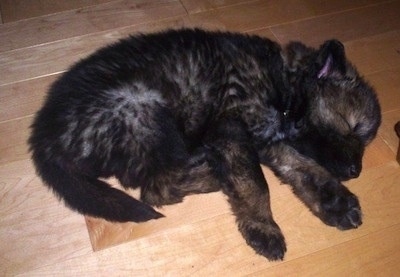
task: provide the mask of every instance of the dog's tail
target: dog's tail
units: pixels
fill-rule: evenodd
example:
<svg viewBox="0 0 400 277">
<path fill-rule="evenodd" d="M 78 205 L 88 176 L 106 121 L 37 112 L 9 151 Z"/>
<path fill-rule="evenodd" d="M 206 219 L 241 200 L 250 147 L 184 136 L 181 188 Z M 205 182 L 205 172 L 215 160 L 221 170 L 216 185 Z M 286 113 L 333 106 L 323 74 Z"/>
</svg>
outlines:
<svg viewBox="0 0 400 277">
<path fill-rule="evenodd" d="M 106 183 L 100 180 L 69 172 L 69 171 L 55 163 L 39 161 L 35 162 L 38 174 L 43 180 L 60 198 L 64 200 L 67 206 L 83 214 L 103 218 L 110 221 L 125 222 L 129 221 L 138 222 L 142 222 L 163 217 L 163 215 L 154 210 L 151 206 L 145 204 L 131 197 L 127 194 L 120 190 L 113 188 Z"/>
</svg>

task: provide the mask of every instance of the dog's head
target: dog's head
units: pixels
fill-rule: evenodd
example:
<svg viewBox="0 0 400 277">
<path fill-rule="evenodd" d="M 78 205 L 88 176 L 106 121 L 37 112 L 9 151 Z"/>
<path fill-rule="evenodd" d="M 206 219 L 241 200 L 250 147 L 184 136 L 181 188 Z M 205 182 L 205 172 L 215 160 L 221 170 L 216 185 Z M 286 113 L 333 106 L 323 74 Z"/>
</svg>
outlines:
<svg viewBox="0 0 400 277">
<path fill-rule="evenodd" d="M 318 50 L 309 48 L 300 43 L 290 43 L 286 49 L 286 56 L 290 79 L 296 94 L 302 94 L 307 100 L 307 109 L 303 121 L 305 122 L 301 136 L 288 142 L 300 153 L 315 160 L 322 166 L 329 170 L 333 175 L 343 180 L 358 177 L 361 170 L 361 162 L 365 146 L 375 137 L 381 121 L 381 115 L 380 106 L 375 92 L 358 73 L 353 65 L 346 59 L 343 45 L 338 40 L 328 40 Z"/>
</svg>

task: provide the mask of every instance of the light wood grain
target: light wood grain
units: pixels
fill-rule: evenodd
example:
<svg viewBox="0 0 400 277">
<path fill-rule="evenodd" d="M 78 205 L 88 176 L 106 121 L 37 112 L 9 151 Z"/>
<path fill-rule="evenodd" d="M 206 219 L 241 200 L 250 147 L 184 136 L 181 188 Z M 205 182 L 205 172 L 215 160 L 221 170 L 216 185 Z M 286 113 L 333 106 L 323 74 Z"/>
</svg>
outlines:
<svg viewBox="0 0 400 277">
<path fill-rule="evenodd" d="M 399 77 L 400 75 L 400 63 L 398 68 L 383 71 L 373 74 L 368 75 L 368 78 L 373 86 L 376 88 L 381 104 L 383 112 L 398 110 L 400 105 L 400 95 L 399 91 L 400 81 Z"/>
<path fill-rule="evenodd" d="M 329 1 L 311 0 L 268 1 L 238 0 L 211 1 L 207 0 L 131 1 L 113 0 L 55 1 L 45 0 L 0 0 L 2 18 L 6 22 L 0 26 L 0 275 L 5 276 L 148 276 L 325 276 L 397 276 L 400 271 L 399 233 L 400 229 L 400 165 L 394 160 L 399 141 L 392 127 L 400 118 L 400 16 L 400 1 L 382 0 Z M 301 40 L 314 46 L 329 38 L 336 37 L 343 40 L 348 56 L 377 90 L 383 113 L 383 121 L 376 138 L 366 150 L 361 177 L 346 183 L 350 190 L 359 196 L 364 214 L 362 227 L 344 232 L 325 225 L 308 211 L 293 194 L 288 186 L 283 184 L 265 167 L 264 172 L 270 186 L 273 213 L 286 238 L 288 251 L 283 262 L 269 262 L 248 247 L 239 233 L 225 197 L 221 192 L 187 197 L 181 204 L 160 208 L 167 218 L 142 224 L 113 224 L 102 220 L 84 217 L 69 210 L 45 187 L 36 175 L 30 160 L 26 143 L 33 114 L 40 106 L 50 84 L 72 64 L 102 46 L 133 33 L 156 31 L 183 26 L 254 33 L 285 43 L 291 40 Z M 113 185 L 118 186 L 115 180 L 110 180 Z M 130 191 L 134 196 L 138 191 Z"/>
<path fill-rule="evenodd" d="M 354 240 L 345 244 L 339 244 L 335 246 L 299 259 L 289 263 L 284 263 L 271 268 L 265 269 L 255 272 L 253 276 L 300 276 L 304 274 L 308 276 L 390 276 L 396 276 L 400 269 L 398 257 L 398 250 L 400 247 L 400 241 L 397 236 L 400 232 L 400 224 L 393 226 Z M 392 239 L 381 239 L 383 238 L 394 238 Z"/>
<path fill-rule="evenodd" d="M 0 122 L 7 121 L 31 115 L 38 110 L 43 102 L 47 90 L 51 83 L 59 76 L 57 75 L 39 78 L 2 86 L 0 92 L 0 104 L 3 106 L 0 110 Z"/>
<path fill-rule="evenodd" d="M 14 275 L 35 268 L 61 261 L 79 255 L 91 254 L 90 242 L 83 217 L 73 213 L 55 198 L 35 175 L 34 170 L 29 160 L 23 160 L 18 162 L 3 164 L 0 167 L 1 184 L 0 189 L 0 240 L 2 245 L 0 253 L 1 275 Z"/>
<path fill-rule="evenodd" d="M 202 27 L 206 29 L 223 29 L 223 26 L 198 19 L 194 20 L 190 17 L 185 16 L 176 18 L 130 26 L 118 28 L 111 30 L 100 32 L 91 33 L 87 35 L 61 40 L 24 48 L 19 48 L 12 51 L 0 52 L 0 63 L 3 65 L 0 68 L 0 85 L 7 85 L 26 80 L 58 74 L 64 71 L 72 64 L 91 53 L 98 48 L 118 40 L 131 34 L 152 32 L 164 30 L 168 28 L 197 27 Z"/>
<path fill-rule="evenodd" d="M 218 1 L 206 0 L 202 1 L 192 0 L 182 0 L 181 2 L 189 14 L 196 13 L 209 10 L 215 9 L 223 7 L 230 6 L 238 4 L 241 4 L 247 1 L 239 0 L 228 0 Z"/>
<path fill-rule="evenodd" d="M 352 62 L 356 65 L 358 70 L 364 75 L 375 73 L 381 71 L 385 72 L 387 70 L 395 69 L 400 67 L 400 56 L 399 52 L 400 46 L 400 33 L 397 31 L 390 31 L 386 33 L 381 33 L 373 36 L 369 36 L 359 39 L 346 42 L 345 43 L 346 54 Z M 389 96 L 392 93 L 388 93 Z"/>
<path fill-rule="evenodd" d="M 66 11 L 99 4 L 114 1 L 112 0 L 70 0 L 66 1 L 62 0 L 39 0 L 35 1 L 27 0 L 0 0 L 0 5 L 3 12 L 5 16 L 4 18 L 4 22 L 10 22 L 44 15 L 54 13 Z"/>
<path fill-rule="evenodd" d="M 400 119 L 400 109 L 395 110 L 387 112 L 383 114 L 383 120 L 381 128 L 381 135 L 386 144 L 388 145 L 393 152 L 393 153 L 397 153 L 397 151 L 399 144 L 399 139 L 394 131 L 394 126 Z"/>
<path fill-rule="evenodd" d="M 0 45 L 0 52 L 34 45 L 91 33 L 99 32 L 110 29 L 144 23 L 172 17 L 182 15 L 186 13 L 179 1 L 175 0 L 164 1 L 160 0 L 142 0 L 126 1 L 120 0 L 65 12 L 4 24 L 0 26 L 0 37 L 2 41 Z"/>
<path fill-rule="evenodd" d="M 392 1 L 388 3 L 381 3 L 356 9 L 345 11 L 338 13 L 334 13 L 306 20 L 293 22 L 279 25 L 271 28 L 273 32 L 280 41 L 284 43 L 293 40 L 297 40 L 302 41 L 314 46 L 317 46 L 327 39 L 336 38 L 345 42 L 379 34 L 400 28 L 400 24 L 398 15 L 400 14 L 400 1 Z M 320 35 L 315 36 L 316 32 Z"/>
<path fill-rule="evenodd" d="M 224 25 L 226 29 L 243 31 L 254 30 L 273 26 L 283 24 L 287 22 L 295 22 L 294 25 L 299 21 L 335 12 L 348 10 L 350 8 L 356 8 L 368 4 L 380 2 L 378 1 L 337 1 L 336 4 L 332 1 L 325 1 L 305 0 L 303 1 L 291 0 L 285 1 L 252 1 L 241 4 L 213 9 L 206 12 L 193 14 L 192 17 L 195 20 L 206 20 Z"/>
<path fill-rule="evenodd" d="M 29 128 L 32 121 L 32 117 L 25 117 L 27 118 L 22 118 L 0 123 L 0 132 L 2 135 L 2 139 L 0 142 L 0 163 L 8 163 L 8 162 L 20 160 L 28 158 L 28 147 L 26 143 L 28 136 L 29 132 Z"/>
</svg>

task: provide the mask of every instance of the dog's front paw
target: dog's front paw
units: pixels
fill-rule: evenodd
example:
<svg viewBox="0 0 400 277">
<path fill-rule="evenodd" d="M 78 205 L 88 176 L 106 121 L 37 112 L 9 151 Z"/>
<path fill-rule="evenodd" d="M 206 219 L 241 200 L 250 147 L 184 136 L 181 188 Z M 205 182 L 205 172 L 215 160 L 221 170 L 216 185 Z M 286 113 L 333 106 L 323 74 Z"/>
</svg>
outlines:
<svg viewBox="0 0 400 277">
<path fill-rule="evenodd" d="M 321 218 L 327 225 L 335 226 L 339 229 L 344 230 L 356 228 L 362 224 L 362 217 L 360 205 L 358 200 L 356 196 L 347 189 L 346 187 L 339 183 L 332 182 L 325 185 L 325 187 L 321 191 Z"/>
<path fill-rule="evenodd" d="M 257 253 L 266 257 L 271 261 L 279 260 L 283 260 L 284 255 L 286 251 L 286 246 L 284 237 L 281 232 L 278 226 L 274 223 L 270 225 L 268 224 L 256 222 L 251 222 L 247 224 L 239 225 L 239 228 L 248 245 L 250 245 Z"/>
</svg>

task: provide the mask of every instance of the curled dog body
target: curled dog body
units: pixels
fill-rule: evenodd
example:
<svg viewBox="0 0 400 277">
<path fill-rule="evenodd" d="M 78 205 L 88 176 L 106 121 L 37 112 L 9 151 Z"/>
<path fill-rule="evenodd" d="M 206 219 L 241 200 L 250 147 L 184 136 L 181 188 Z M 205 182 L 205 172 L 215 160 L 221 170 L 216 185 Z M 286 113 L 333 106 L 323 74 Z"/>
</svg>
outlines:
<svg viewBox="0 0 400 277">
<path fill-rule="evenodd" d="M 357 198 L 339 182 L 359 176 L 364 148 L 375 136 L 380 122 L 380 107 L 374 91 L 359 75 L 354 67 L 346 60 L 343 45 L 335 40 L 327 41 L 318 49 L 309 48 L 300 43 L 291 43 L 283 48 L 270 40 L 254 36 L 222 32 L 209 32 L 196 29 L 183 29 L 145 35 L 132 36 L 100 50 L 74 65 L 53 84 L 44 104 L 35 117 L 29 142 L 33 160 L 39 176 L 69 207 L 81 213 L 120 222 L 129 221 L 140 222 L 163 217 L 153 207 L 181 202 L 186 195 L 221 190 L 227 195 L 237 220 L 239 229 L 246 241 L 255 251 L 271 260 L 282 259 L 286 250 L 284 238 L 280 229 L 274 221 L 270 207 L 268 186 L 260 168 L 260 163 L 267 165 L 286 183 L 292 186 L 294 191 L 311 210 L 326 223 L 342 229 L 354 228 L 361 224 L 361 212 Z M 110 186 L 99 178 L 115 176 L 124 188 L 141 188 L 140 201 Z"/>
</svg>

